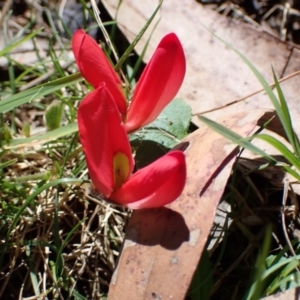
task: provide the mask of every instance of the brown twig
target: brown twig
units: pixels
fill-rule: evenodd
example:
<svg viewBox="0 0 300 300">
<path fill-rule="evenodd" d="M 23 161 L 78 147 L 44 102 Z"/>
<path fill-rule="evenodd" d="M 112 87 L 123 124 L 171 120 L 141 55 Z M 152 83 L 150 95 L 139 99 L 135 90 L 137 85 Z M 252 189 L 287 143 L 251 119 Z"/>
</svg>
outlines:
<svg viewBox="0 0 300 300">
<path fill-rule="evenodd" d="M 219 110 L 224 108 L 235 104 L 243 101 L 250 97 L 251 97 L 265 90 L 262 88 L 258 90 L 243 97 L 228 103 L 222 106 L 220 106 L 217 108 L 215 108 L 201 112 L 194 113 L 192 114 L 193 116 L 206 114 L 207 113 Z M 291 78 L 300 74 L 300 70 L 297 71 L 282 78 L 278 80 L 279 83 L 283 82 Z M 274 88 L 275 84 L 276 83 L 273 83 L 269 85 L 271 88 Z"/>
</svg>

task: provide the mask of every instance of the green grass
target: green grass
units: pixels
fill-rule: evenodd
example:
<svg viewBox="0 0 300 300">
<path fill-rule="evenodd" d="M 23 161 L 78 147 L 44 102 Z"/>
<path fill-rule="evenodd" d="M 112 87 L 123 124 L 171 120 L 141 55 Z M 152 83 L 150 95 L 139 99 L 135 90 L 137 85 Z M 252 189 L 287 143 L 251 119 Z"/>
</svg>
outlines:
<svg viewBox="0 0 300 300">
<path fill-rule="evenodd" d="M 233 47 L 221 39 L 215 36 L 233 50 L 250 69 L 261 84 L 273 105 L 275 110 L 274 115 L 278 116 L 284 132 L 285 142 L 281 142 L 278 138 L 261 132 L 271 124 L 272 120 L 263 125 L 259 131 L 247 138 L 242 137 L 221 125 L 203 116 L 199 116 L 200 120 L 208 126 L 242 148 L 247 149 L 262 157 L 256 160 L 253 167 L 249 167 L 249 162 L 238 158 L 235 171 L 241 167 L 245 170 L 240 176 L 232 175 L 233 180 L 228 198 L 230 199 L 232 219 L 231 227 L 240 232 L 248 239 L 248 246 L 241 255 L 233 259 L 231 263 L 240 262 L 239 258 L 243 255 L 247 256 L 247 263 L 228 268 L 231 274 L 236 271 L 239 278 L 228 294 L 228 287 L 224 286 L 226 293 L 224 298 L 219 296 L 215 299 L 242 299 L 253 300 L 294 287 L 299 286 L 299 239 L 295 239 L 299 224 L 297 204 L 298 196 L 293 191 L 293 184 L 299 184 L 300 176 L 299 152 L 300 146 L 299 140 L 294 130 L 286 99 L 273 69 L 272 69 L 276 94 L 257 69 L 246 57 Z M 250 142 L 255 139 L 261 139 L 268 143 L 280 153 L 282 157 L 273 157 Z M 246 270 L 253 275 L 248 278 L 248 284 L 243 287 L 244 282 L 242 279 Z M 293 182 L 286 181 L 283 185 L 283 178 L 287 172 L 292 176 Z M 240 182 L 245 180 L 248 184 L 242 186 L 242 193 L 239 188 Z M 278 178 L 272 185 L 272 174 L 277 174 Z M 238 248 L 240 242 L 236 240 L 232 247 Z M 220 280 L 221 282 L 226 280 L 223 273 Z M 213 286 L 213 294 L 219 292 L 219 287 L 216 291 Z M 232 191 L 239 196 L 232 195 Z M 256 194 L 257 200 L 252 196 Z M 243 199 L 237 203 L 238 198 Z M 226 237 L 226 243 L 230 243 Z M 259 225 L 260 231 L 256 230 Z M 242 240 L 241 234 L 238 238 Z M 281 222 L 278 220 L 281 215 Z M 238 272 L 241 267 L 242 271 Z"/>
<path fill-rule="evenodd" d="M 124 229 L 128 214 L 126 210 L 114 207 L 102 201 L 90 197 L 88 180 L 84 156 L 77 136 L 77 106 L 89 89 L 83 81 L 70 55 L 70 42 L 65 40 L 40 27 L 42 24 L 32 22 L 30 26 L 19 31 L 0 51 L 0 56 L 8 57 L 8 80 L 1 81 L 0 122 L 0 215 L 0 299 L 12 299 L 36 296 L 38 300 L 43 296 L 60 299 L 96 299 L 106 295 L 109 283 L 123 239 Z M 11 51 L 28 40 L 38 43 L 41 33 L 49 39 L 49 56 L 41 57 L 36 46 L 36 63 L 29 65 L 14 61 Z M 59 109 L 53 108 L 53 103 L 57 103 Z M 40 13 L 31 8 L 33 14 Z M 57 32 L 56 28 L 52 28 L 52 32 Z"/>
</svg>

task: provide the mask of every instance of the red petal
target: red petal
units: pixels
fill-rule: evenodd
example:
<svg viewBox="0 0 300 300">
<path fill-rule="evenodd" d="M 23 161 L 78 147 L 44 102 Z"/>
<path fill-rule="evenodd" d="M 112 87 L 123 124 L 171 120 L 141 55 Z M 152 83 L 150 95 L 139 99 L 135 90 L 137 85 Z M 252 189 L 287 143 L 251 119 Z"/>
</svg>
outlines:
<svg viewBox="0 0 300 300">
<path fill-rule="evenodd" d="M 170 33 L 162 39 L 149 63 L 148 63 L 137 84 L 128 112 L 125 126 L 128 132 L 131 132 L 154 121 L 167 104 L 175 97 L 183 81 L 186 67 L 184 54 L 181 43 L 174 33 Z"/>
<path fill-rule="evenodd" d="M 72 42 L 72 46 L 75 58 L 80 71 L 85 79 L 92 85 L 96 88 L 100 85 L 101 82 L 106 81 L 114 82 L 116 84 L 121 84 L 121 81 L 111 65 L 105 54 L 98 45 L 93 38 L 92 38 L 81 29 L 75 32 L 73 36 Z"/>
<path fill-rule="evenodd" d="M 105 54 L 101 49 L 97 43 L 87 34 L 82 30 L 77 30 L 73 36 L 72 43 L 72 47 L 76 62 L 80 71 L 82 75 L 90 84 L 96 88 L 103 82 L 105 82 L 107 87 L 113 95 L 121 114 L 126 115 L 126 100 L 123 94 L 122 89 L 122 83 L 120 79 L 115 71 L 111 65 Z"/>
<path fill-rule="evenodd" d="M 117 107 L 107 87 L 102 83 L 98 88 L 86 96 L 84 100 L 80 104 L 78 111 L 78 122 L 80 139 L 85 153 L 88 168 L 91 179 L 97 190 L 108 198 L 115 188 L 114 169 L 114 157 L 120 152 L 128 157 L 127 179 L 133 171 L 133 160 L 129 141 Z"/>
<path fill-rule="evenodd" d="M 146 167 L 138 171 L 131 177 L 117 190 L 111 195 L 110 199 L 117 203 L 133 209 L 152 208 L 161 207 L 174 201 L 181 193 L 184 187 L 186 178 L 186 166 L 184 153 L 180 151 L 172 151 Z"/>
</svg>

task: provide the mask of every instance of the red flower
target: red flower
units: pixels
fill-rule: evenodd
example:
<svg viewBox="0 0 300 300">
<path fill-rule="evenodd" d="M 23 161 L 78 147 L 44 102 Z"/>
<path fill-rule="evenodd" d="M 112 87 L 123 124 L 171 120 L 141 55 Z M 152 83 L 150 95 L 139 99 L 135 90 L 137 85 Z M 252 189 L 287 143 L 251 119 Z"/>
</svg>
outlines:
<svg viewBox="0 0 300 300">
<path fill-rule="evenodd" d="M 172 202 L 179 196 L 183 189 L 186 178 L 186 167 L 184 154 L 180 151 L 172 151 L 151 164 L 132 175 L 134 163 L 125 127 L 124 128 L 118 108 L 106 83 L 101 83 L 93 92 L 89 93 L 86 97 L 80 104 L 78 111 L 78 121 L 80 138 L 85 154 L 88 168 L 91 179 L 97 190 L 107 199 L 124 206 L 135 209 L 160 207 Z"/>
<path fill-rule="evenodd" d="M 148 63 L 137 84 L 132 97 L 132 100 L 127 111 L 127 103 L 121 85 L 121 81 L 103 52 L 95 41 L 82 30 L 77 30 L 74 35 L 72 42 L 72 46 L 75 58 L 80 71 L 83 76 L 95 89 L 104 81 L 107 87 L 114 99 L 123 118 L 127 132 L 132 132 L 143 126 L 144 126 L 155 120 L 163 109 L 176 95 L 183 81 L 185 73 L 185 56 L 180 42 L 175 34 L 171 33 L 167 35 L 162 39 L 149 63 Z M 100 97 L 98 101 L 102 101 Z"/>
</svg>

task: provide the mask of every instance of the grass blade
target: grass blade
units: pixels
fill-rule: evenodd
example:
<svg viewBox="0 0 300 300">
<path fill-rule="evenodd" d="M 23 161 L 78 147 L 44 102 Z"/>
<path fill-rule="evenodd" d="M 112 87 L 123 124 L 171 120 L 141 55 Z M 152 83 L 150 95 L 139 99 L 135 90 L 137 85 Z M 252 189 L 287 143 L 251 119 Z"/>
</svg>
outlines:
<svg viewBox="0 0 300 300">
<path fill-rule="evenodd" d="M 55 140 L 64 136 L 77 132 L 78 128 L 77 123 L 73 123 L 61 127 L 41 135 L 38 135 L 27 138 L 14 139 L 9 141 L 9 145 L 5 147 L 8 148 L 16 148 L 34 142 L 46 142 L 50 140 Z"/>
<path fill-rule="evenodd" d="M 21 105 L 32 101 L 43 96 L 50 94 L 59 90 L 64 87 L 71 85 L 83 79 L 82 78 L 80 73 L 76 73 L 69 76 L 52 81 L 38 86 L 8 97 L 1 101 L 0 102 L 0 113 L 4 113 L 9 111 Z"/>
<path fill-rule="evenodd" d="M 273 69 L 273 74 L 275 85 L 277 92 L 281 105 L 283 115 L 285 119 L 287 132 L 286 133 L 289 141 L 298 157 L 300 157 L 300 152 L 299 141 L 297 137 L 294 132 L 291 118 L 287 104 L 281 88 L 274 70 Z"/>
<path fill-rule="evenodd" d="M 34 31 L 23 38 L 6 46 L 3 50 L 0 51 L 0 56 L 3 56 L 8 53 L 12 51 L 12 50 L 20 45 L 26 41 L 31 39 L 35 36 L 44 29 L 42 29 L 42 28 L 35 31 Z"/>
<path fill-rule="evenodd" d="M 58 179 L 45 184 L 36 190 L 28 197 L 15 215 L 7 232 L 6 239 L 6 241 L 9 241 L 9 238 L 12 232 L 15 228 L 22 214 L 28 205 L 41 193 L 45 190 L 51 187 L 61 184 L 75 184 L 82 183 L 82 180 L 74 178 L 61 178 L 63 179 Z M 7 243 L 5 243 L 2 252 L 0 259 L 0 268 L 2 265 L 4 256 L 6 252 Z"/>
<path fill-rule="evenodd" d="M 129 54 L 133 51 L 134 48 L 141 38 L 145 32 L 156 15 L 161 6 L 163 2 L 163 0 L 160 0 L 160 1 L 157 7 L 141 30 L 124 53 L 115 66 L 115 70 L 118 71 L 121 67 L 127 58 Z"/>
<path fill-rule="evenodd" d="M 271 225 L 267 225 L 266 232 L 263 244 L 261 249 L 260 250 L 260 254 L 257 259 L 256 266 L 253 283 L 252 284 L 247 294 L 244 299 L 247 300 L 253 300 L 260 299 L 266 282 L 263 280 L 263 276 L 265 272 L 265 262 L 270 248 L 272 233 L 272 229 Z"/>
<path fill-rule="evenodd" d="M 300 170 L 300 162 L 297 158 L 285 145 L 275 138 L 269 135 L 265 134 L 260 134 L 256 136 L 255 137 L 265 141 L 271 145 L 279 151 L 289 162 L 299 170 Z"/>
<path fill-rule="evenodd" d="M 200 121 L 204 123 L 210 128 L 219 133 L 226 138 L 232 142 L 238 145 L 243 148 L 247 149 L 253 152 L 254 153 L 258 154 L 265 158 L 269 161 L 273 163 L 277 163 L 277 161 L 272 157 L 262 150 L 252 144 L 246 139 L 245 139 L 241 136 L 227 128 L 203 116 L 199 116 Z"/>
<path fill-rule="evenodd" d="M 263 87 L 266 93 L 269 97 L 275 109 L 283 127 L 286 134 L 289 138 L 290 139 L 291 134 L 290 136 L 291 128 L 290 123 L 288 119 L 286 119 L 285 108 L 282 107 L 281 104 L 277 98 L 271 87 L 270 87 L 268 83 L 261 74 L 256 68 L 245 56 L 232 46 L 228 43 L 219 37 L 207 28 L 211 33 L 211 34 L 223 43 L 237 54 L 242 60 L 250 69 L 252 71 Z"/>
</svg>

